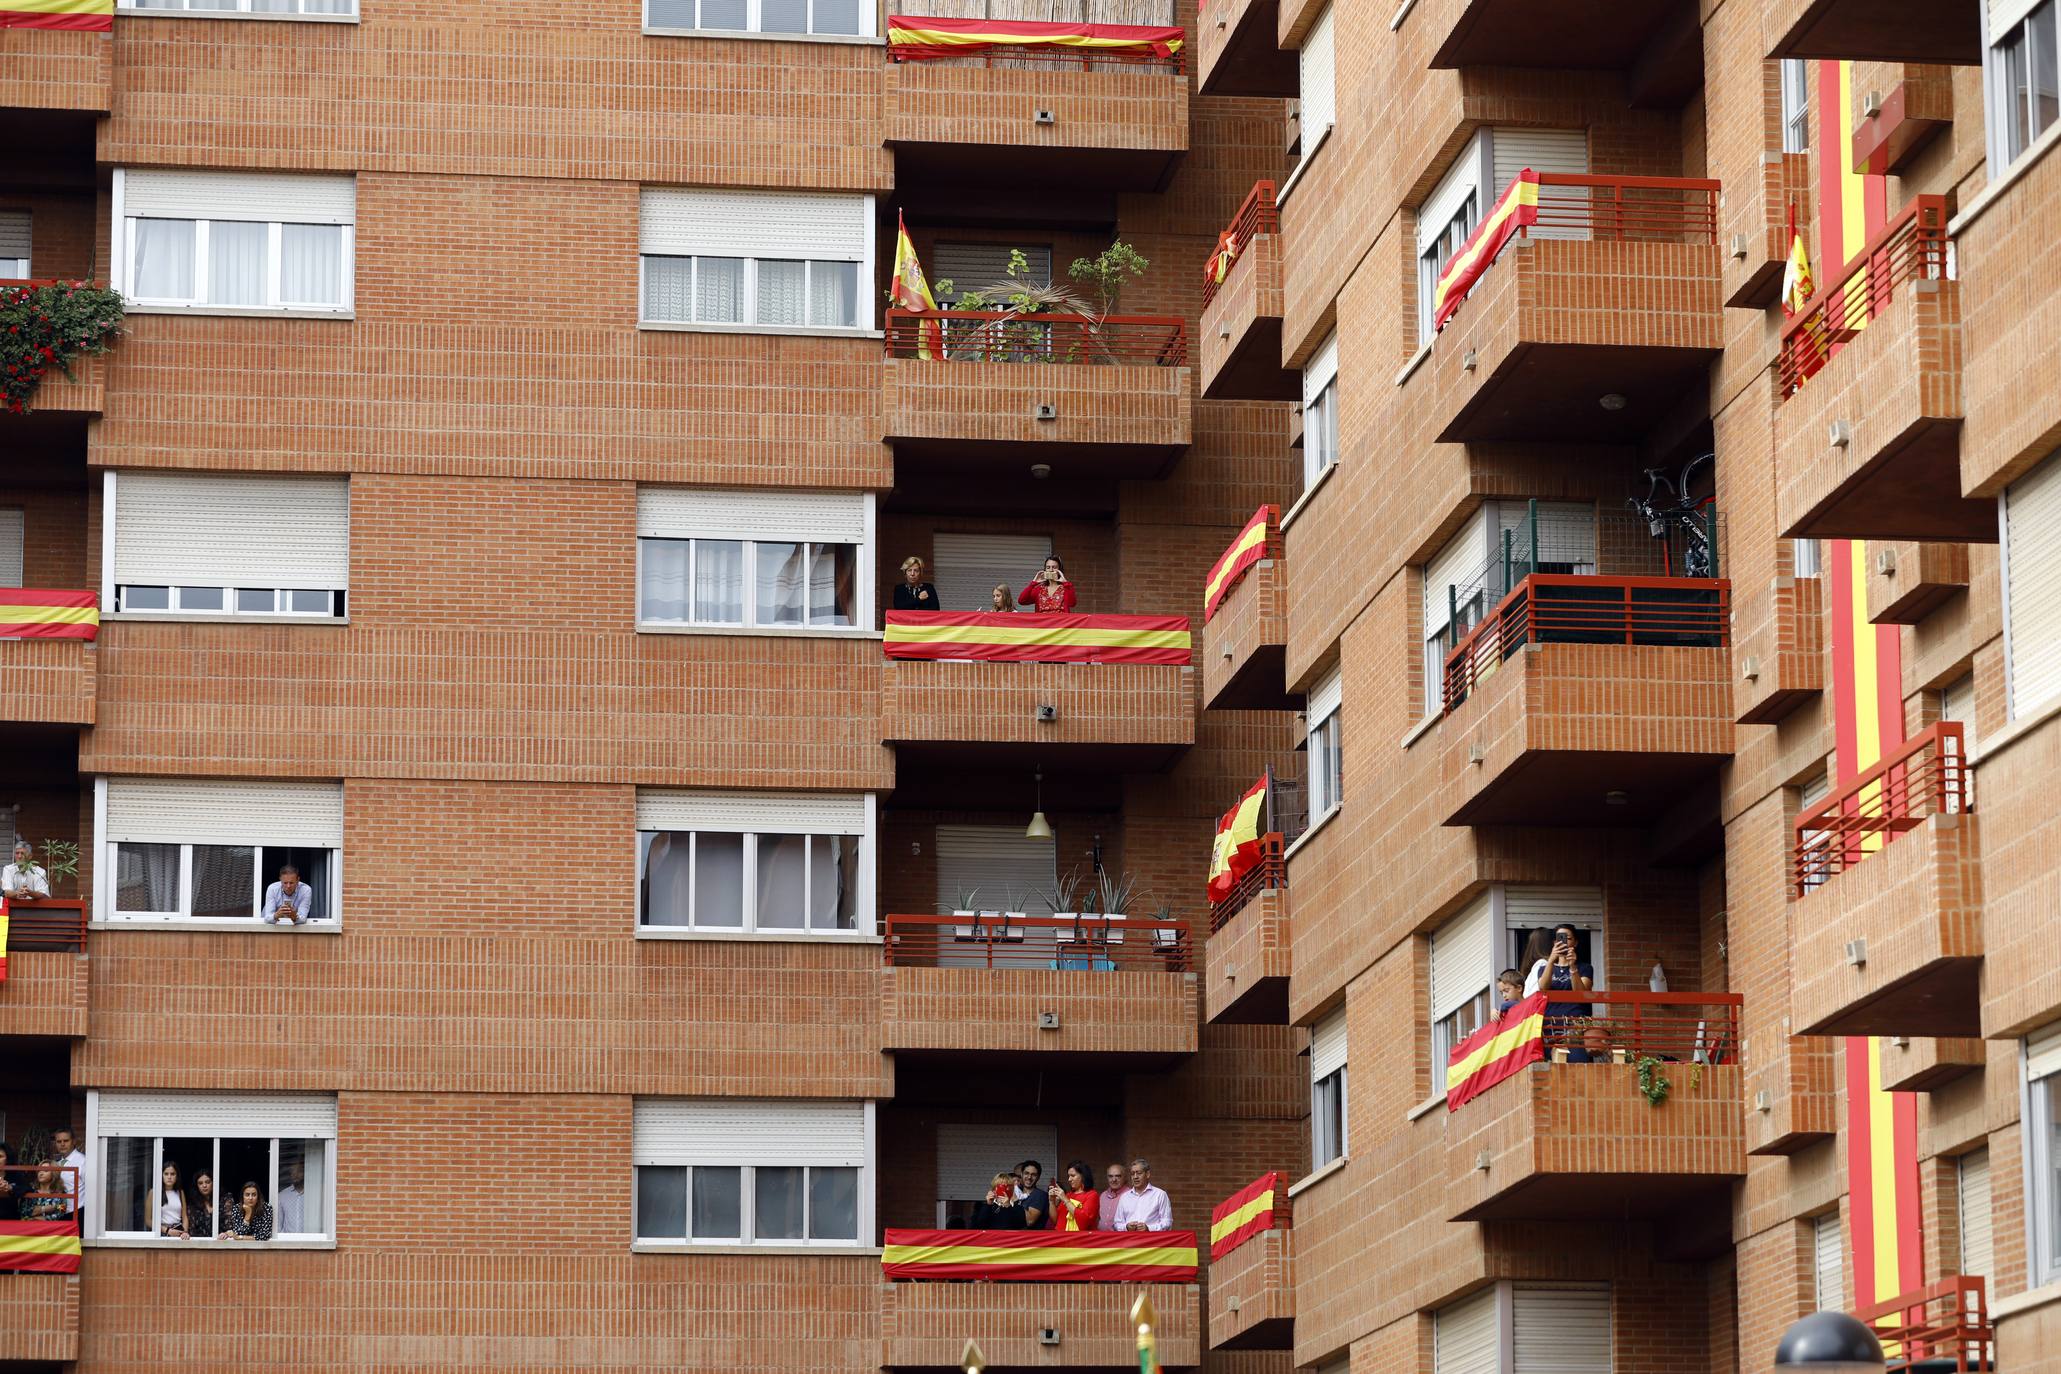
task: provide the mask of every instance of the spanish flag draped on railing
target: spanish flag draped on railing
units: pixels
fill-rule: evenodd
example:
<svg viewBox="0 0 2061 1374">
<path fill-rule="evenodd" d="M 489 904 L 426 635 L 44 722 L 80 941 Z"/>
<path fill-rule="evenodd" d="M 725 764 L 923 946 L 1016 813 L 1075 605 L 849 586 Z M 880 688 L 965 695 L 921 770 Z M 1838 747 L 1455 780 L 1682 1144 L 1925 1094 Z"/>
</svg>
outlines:
<svg viewBox="0 0 2061 1374">
<path fill-rule="evenodd" d="M 75 1220 L 55 1221 L 0 1221 L 0 1271 L 76 1274 L 80 1268 L 81 1246 L 78 1226 Z"/>
<path fill-rule="evenodd" d="M 937 307 L 904 221 L 898 211 L 898 229 L 890 295 L 896 306 L 913 311 L 935 311 Z M 918 324 L 916 355 L 919 359 L 934 359 L 943 357 L 943 335 L 941 321 L 929 320 Z"/>
<path fill-rule="evenodd" d="M 98 596 L 91 591 L 12 588 L 0 588 L 0 638 L 70 638 L 90 641 L 96 639 L 99 623 Z"/>
<path fill-rule="evenodd" d="M 1447 1107 L 1452 1112 L 1482 1092 L 1544 1058 L 1544 1023 L 1547 995 L 1541 991 L 1521 1001 L 1462 1041 L 1451 1053 L 1446 1071 Z"/>
<path fill-rule="evenodd" d="M 1240 878 L 1260 862 L 1266 798 L 1271 778 L 1269 771 L 1222 817 L 1215 839 L 1207 886 L 1208 896 L 1213 903 L 1223 901 L 1236 886 Z"/>
<path fill-rule="evenodd" d="M 1528 168 L 1520 172 L 1491 211 L 1451 259 L 1439 277 L 1434 290 L 1434 330 L 1442 329 L 1478 280 L 1514 235 L 1537 222 L 1539 201 L 1539 174 Z"/>
<path fill-rule="evenodd" d="M 1013 661 L 1188 665 L 1191 661 L 1191 635 L 1187 616 L 1097 615 L 1050 613 L 888 611 L 883 644 L 889 659 L 967 659 Z"/>
<path fill-rule="evenodd" d="M 1193 1231 L 1135 1232 L 1082 1232 L 890 1229 L 884 1235 L 882 1274 L 891 1279 L 965 1279 L 1059 1282 L 1193 1282 L 1198 1268 L 1197 1236 Z"/>
<path fill-rule="evenodd" d="M 113 22 L 116 0 L 0 0 L 0 28 L 15 27 L 87 30 L 111 30 Z"/>
<path fill-rule="evenodd" d="M 1274 505 L 1263 505 L 1234 539 L 1212 567 L 1205 584 L 1204 622 L 1209 621 L 1224 598 L 1246 570 L 1263 559 L 1271 526 L 1278 520 L 1279 508 Z"/>
<path fill-rule="evenodd" d="M 1224 1200 L 1213 1209 L 1210 1237 L 1210 1256 L 1213 1261 L 1219 1259 L 1252 1237 L 1273 1228 L 1275 1221 L 1275 1207 L 1280 1181 L 1279 1172 L 1269 1172 Z"/>
<path fill-rule="evenodd" d="M 1052 46 L 1117 53 L 1140 51 L 1167 60 L 1182 50 L 1185 32 L 1181 27 L 1052 22 L 1006 19 L 890 15 L 887 20 L 889 53 L 897 60 L 920 60 L 958 55 L 990 47 Z"/>
</svg>

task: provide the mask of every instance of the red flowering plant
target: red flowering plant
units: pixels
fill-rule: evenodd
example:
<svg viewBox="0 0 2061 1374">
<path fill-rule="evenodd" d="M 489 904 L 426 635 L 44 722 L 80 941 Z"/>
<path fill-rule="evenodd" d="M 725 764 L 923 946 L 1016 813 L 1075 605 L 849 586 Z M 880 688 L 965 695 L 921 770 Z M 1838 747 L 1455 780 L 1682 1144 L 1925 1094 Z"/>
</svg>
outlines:
<svg viewBox="0 0 2061 1374">
<path fill-rule="evenodd" d="M 21 414 L 45 374 L 54 367 L 70 379 L 73 359 L 107 352 L 124 316 L 124 303 L 119 293 L 83 281 L 0 285 L 0 410 Z"/>
</svg>

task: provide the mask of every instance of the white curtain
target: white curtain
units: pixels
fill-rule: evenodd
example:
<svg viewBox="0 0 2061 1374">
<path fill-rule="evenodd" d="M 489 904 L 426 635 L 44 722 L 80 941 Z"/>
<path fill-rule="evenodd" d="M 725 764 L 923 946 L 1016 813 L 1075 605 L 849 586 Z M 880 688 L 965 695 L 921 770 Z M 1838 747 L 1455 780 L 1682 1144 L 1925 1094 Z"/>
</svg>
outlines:
<svg viewBox="0 0 2061 1374">
<path fill-rule="evenodd" d="M 764 625 L 801 625 L 804 621 L 804 546 L 800 544 L 761 541 L 756 546 L 756 577 L 757 623 Z"/>
<path fill-rule="evenodd" d="M 640 543 L 642 555 L 642 603 L 640 619 L 649 622 L 684 622 L 688 617 L 688 576 L 691 540 L 642 539 Z"/>
<path fill-rule="evenodd" d="M 857 837 L 818 835 L 810 837 L 810 899 L 809 926 L 815 929 L 853 929 L 855 924 Z"/>
<path fill-rule="evenodd" d="M 817 326 L 840 327 L 854 327 L 857 323 L 857 264 L 846 262 L 812 262 L 810 266 L 810 323 Z"/>
<path fill-rule="evenodd" d="M 340 306 L 344 303 L 344 228 L 338 225 L 289 224 L 282 225 L 281 302 L 290 304 Z"/>
<path fill-rule="evenodd" d="M 807 323 L 806 279 L 808 264 L 800 261 L 760 260 L 757 265 L 757 287 L 756 308 L 757 322 L 766 325 L 802 325 Z"/>
<path fill-rule="evenodd" d="M 699 322 L 743 323 L 743 259 L 698 257 L 696 261 L 696 305 L 694 319 Z"/>
<path fill-rule="evenodd" d="M 811 545 L 808 582 L 809 602 L 809 624 L 817 626 L 848 626 L 852 624 L 853 597 L 856 562 L 853 545 Z"/>
<path fill-rule="evenodd" d="M 156 913 L 177 912 L 179 905 L 180 846 L 174 844 L 125 842 L 118 845 L 116 868 L 116 909 L 123 912 Z"/>
<path fill-rule="evenodd" d="M 209 280 L 207 296 L 209 304 L 231 306 L 262 306 L 266 304 L 266 285 L 269 226 L 263 223 L 236 221 L 214 221 L 209 224 Z"/>
<path fill-rule="evenodd" d="M 135 233 L 135 279 L 133 285 L 136 297 L 149 300 L 189 300 L 193 299 L 196 229 L 196 221 L 146 218 L 133 221 Z"/>
<path fill-rule="evenodd" d="M 644 260 L 645 278 L 644 318 L 651 321 L 688 322 L 693 319 L 692 300 L 693 259 L 685 257 L 646 256 Z"/>
<path fill-rule="evenodd" d="M 743 620 L 744 578 L 744 547 L 742 541 L 696 540 L 695 544 L 694 607 L 693 619 L 700 622 L 741 624 Z"/>
<path fill-rule="evenodd" d="M 763 834 L 757 838 L 757 905 L 756 926 L 760 929 L 799 929 L 805 924 L 806 853 L 809 837 L 800 835 Z"/>
<path fill-rule="evenodd" d="M 647 832 L 640 836 L 644 905 L 640 915 L 642 924 L 653 926 L 687 926 L 690 922 L 690 862 L 691 836 L 685 833 Z"/>
<path fill-rule="evenodd" d="M 741 927 L 744 884 L 744 836 L 736 833 L 700 832 L 695 835 L 694 924 L 699 927 Z"/>
</svg>

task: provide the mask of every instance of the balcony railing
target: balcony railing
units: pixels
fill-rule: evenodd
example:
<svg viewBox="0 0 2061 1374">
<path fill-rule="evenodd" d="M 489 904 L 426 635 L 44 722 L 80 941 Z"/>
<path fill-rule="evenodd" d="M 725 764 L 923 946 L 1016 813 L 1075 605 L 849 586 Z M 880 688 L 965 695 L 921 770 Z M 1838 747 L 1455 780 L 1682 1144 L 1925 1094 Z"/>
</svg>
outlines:
<svg viewBox="0 0 2061 1374">
<path fill-rule="evenodd" d="M 1256 183 L 1222 234 L 1205 267 L 1202 303 L 1207 306 L 1236 260 L 1258 235 L 1279 233 L 1279 217 L 1276 202 L 1276 184 L 1268 179 Z"/>
<path fill-rule="evenodd" d="M 890 358 L 925 358 L 955 362 L 1150 366 L 1179 367 L 1187 363 L 1186 321 L 1180 317 L 1116 316 L 1096 317 L 1067 314 L 1021 314 L 1005 311 L 915 311 L 888 309 L 885 320 L 885 351 Z"/>
<path fill-rule="evenodd" d="M 1212 932 L 1218 931 L 1264 890 L 1287 887 L 1284 854 L 1286 839 L 1279 831 L 1262 835 L 1260 856 L 1255 866 L 1240 875 L 1228 894 L 1220 901 L 1211 903 L 1210 928 Z"/>
<path fill-rule="evenodd" d="M 1931 1374 L 1964 1374 L 1995 1370 L 1994 1331 L 1987 1314 L 1985 1279 L 1952 1274 L 1924 1287 L 1857 1309 L 1853 1315 L 1875 1331 L 1884 1348 L 1887 1370 Z"/>
<path fill-rule="evenodd" d="M 1813 806 L 1801 812 L 1794 821 L 1793 894 L 1800 898 L 1935 814 L 1958 814 L 1972 811 L 1962 724 L 1942 721 L 1925 730 Z"/>
<path fill-rule="evenodd" d="M 0 639 L 60 638 L 92 641 L 97 638 L 100 616 L 97 592 L 87 590 L 20 588 L 0 588 Z"/>
<path fill-rule="evenodd" d="M 0 907 L 6 914 L 6 952 L 84 950 L 87 931 L 86 903 L 80 899 L 0 899 Z"/>
<path fill-rule="evenodd" d="M 81 1255 L 78 1215 L 78 1168 L 46 1164 L 0 1166 L 0 1177 L 11 1186 L 17 1219 L 0 1221 L 0 1271 L 77 1274 Z"/>
<path fill-rule="evenodd" d="M 1509 658 L 1530 643 L 1704 647 L 1724 647 L 1729 634 L 1729 583 L 1721 579 L 1566 575 L 1534 573 L 1523 578 L 1449 653 L 1444 668 L 1443 699 L 1445 712 L 1453 711 Z"/>
<path fill-rule="evenodd" d="M 883 1235 L 882 1273 L 891 1280 L 1146 1283 L 1187 1283 L 1195 1280 L 1199 1257 L 1195 1231 L 1108 1231 L 912 1230 L 888 1228 Z"/>
<path fill-rule="evenodd" d="M 1077 917 L 1034 917 L 1009 912 L 939 915 L 887 915 L 883 960 L 889 967 L 1036 969 L 1094 972 L 1188 972 L 1192 967 L 1190 932 L 1186 921 L 1083 914 Z"/>
<path fill-rule="evenodd" d="M 889 659 L 946 661 L 969 660 L 1035 663 L 1101 663 L 1188 666 L 1193 661 L 1190 622 L 1185 616 L 1102 615 L 1043 613 L 926 611 L 887 611 L 882 649 Z"/>
<path fill-rule="evenodd" d="M 1612 1060 L 1620 1050 L 1627 1061 L 1651 1058 L 1665 1062 L 1688 1062 L 1717 1065 L 1737 1062 L 1739 1055 L 1739 1021 L 1743 1000 L 1742 994 L 1709 992 L 1583 991 L 1548 991 L 1545 1027 L 1545 1051 L 1550 1060 L 1584 1050 L 1595 1063 Z"/>
<path fill-rule="evenodd" d="M 1185 32 L 1175 23 L 1174 6 L 1151 0 L 1082 0 L 1077 4 L 1047 4 L 1045 17 L 1037 19 L 992 15 L 993 3 L 982 4 L 979 16 L 955 7 L 951 14 L 894 13 L 888 16 L 888 49 L 890 60 L 1046 71 L 1111 67 L 1145 68 L 1175 74 L 1185 71 Z M 1076 9 L 1078 17 L 1061 12 Z"/>
<path fill-rule="evenodd" d="M 1947 279 L 1951 270 L 1947 199 L 1938 195 L 1921 195 L 1876 234 L 1837 278 L 1818 291 L 1783 328 L 1778 369 L 1782 397 L 1790 397 L 1839 350 L 1891 304 L 1899 287 L 1911 281 Z"/>
</svg>

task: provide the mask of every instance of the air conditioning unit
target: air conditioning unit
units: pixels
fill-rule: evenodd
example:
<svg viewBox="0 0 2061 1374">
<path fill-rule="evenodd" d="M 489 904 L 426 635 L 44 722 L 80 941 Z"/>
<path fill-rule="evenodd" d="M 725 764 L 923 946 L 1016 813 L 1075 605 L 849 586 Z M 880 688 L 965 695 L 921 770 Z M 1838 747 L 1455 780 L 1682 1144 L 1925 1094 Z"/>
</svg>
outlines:
<svg viewBox="0 0 2061 1374">
<path fill-rule="evenodd" d="M 1849 965 L 1857 967 L 1864 965 L 1867 959 L 1867 948 L 1865 938 L 1857 938 L 1845 942 L 1845 957 Z"/>
<path fill-rule="evenodd" d="M 1874 561 L 1874 568 L 1877 575 L 1893 578 L 1897 570 L 1897 561 L 1894 549 L 1884 548 L 1877 550 Z"/>
<path fill-rule="evenodd" d="M 1852 430 L 1849 422 L 1842 419 L 1831 421 L 1828 427 L 1828 443 L 1833 447 L 1842 449 L 1850 446 L 1852 439 Z"/>
</svg>

